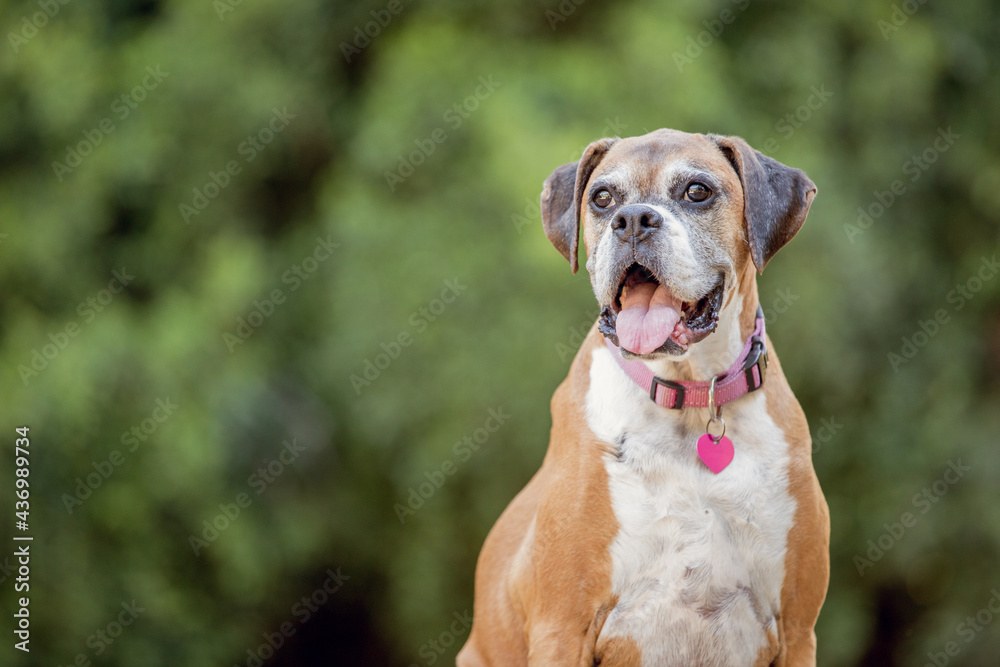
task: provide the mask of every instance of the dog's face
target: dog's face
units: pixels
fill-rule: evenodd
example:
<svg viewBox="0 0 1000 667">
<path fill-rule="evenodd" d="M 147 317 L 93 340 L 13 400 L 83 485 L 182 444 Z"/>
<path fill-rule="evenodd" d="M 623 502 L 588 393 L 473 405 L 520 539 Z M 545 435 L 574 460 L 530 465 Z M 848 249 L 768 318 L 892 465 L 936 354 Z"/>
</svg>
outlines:
<svg viewBox="0 0 1000 667">
<path fill-rule="evenodd" d="M 546 235 L 576 269 L 577 241 L 581 224 L 587 252 L 587 268 L 601 311 L 600 331 L 629 354 L 646 358 L 681 354 L 714 331 L 727 293 L 735 289 L 751 260 L 759 271 L 803 224 L 816 188 L 803 172 L 785 166 L 750 148 L 743 139 L 660 130 L 640 137 L 598 140 L 587 147 L 580 161 L 558 167 L 545 182 L 541 206 Z"/>
</svg>

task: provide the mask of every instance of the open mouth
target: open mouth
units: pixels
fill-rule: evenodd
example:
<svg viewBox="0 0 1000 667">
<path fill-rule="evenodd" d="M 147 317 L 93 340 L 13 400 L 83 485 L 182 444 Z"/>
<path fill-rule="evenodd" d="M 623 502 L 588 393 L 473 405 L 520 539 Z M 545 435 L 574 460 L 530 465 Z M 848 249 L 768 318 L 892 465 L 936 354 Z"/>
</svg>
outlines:
<svg viewBox="0 0 1000 667">
<path fill-rule="evenodd" d="M 697 301 L 682 301 L 670 292 L 649 269 L 635 262 L 623 272 L 613 304 L 604 308 L 600 317 L 599 330 L 623 350 L 639 356 L 657 353 L 680 354 L 691 344 L 702 340 L 716 329 L 724 291 L 724 277 L 720 277 L 715 287 Z"/>
</svg>

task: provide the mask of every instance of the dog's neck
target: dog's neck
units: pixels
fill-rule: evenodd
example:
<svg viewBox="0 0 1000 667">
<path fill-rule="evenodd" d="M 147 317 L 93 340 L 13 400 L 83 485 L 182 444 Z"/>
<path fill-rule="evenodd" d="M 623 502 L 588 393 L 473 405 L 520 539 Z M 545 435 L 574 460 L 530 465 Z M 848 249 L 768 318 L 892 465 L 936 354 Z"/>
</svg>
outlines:
<svg viewBox="0 0 1000 667">
<path fill-rule="evenodd" d="M 727 288 L 716 331 L 701 341 L 692 345 L 684 355 L 644 362 L 657 377 L 674 381 L 706 381 L 727 371 L 741 354 L 746 340 L 753 332 L 759 300 L 756 283 L 756 275 L 753 265 L 749 264 L 738 281 L 732 287 Z"/>
</svg>

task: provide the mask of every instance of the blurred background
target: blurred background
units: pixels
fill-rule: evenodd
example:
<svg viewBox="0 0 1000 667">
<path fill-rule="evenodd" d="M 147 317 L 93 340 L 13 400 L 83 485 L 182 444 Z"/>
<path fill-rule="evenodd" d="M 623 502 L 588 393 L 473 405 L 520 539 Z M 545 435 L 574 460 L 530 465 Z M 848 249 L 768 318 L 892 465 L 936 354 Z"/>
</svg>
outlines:
<svg viewBox="0 0 1000 667">
<path fill-rule="evenodd" d="M 31 654 L 15 650 L 9 630 L 0 646 L 2 665 L 240 666 L 450 664 L 468 634 L 475 558 L 492 523 L 539 466 L 548 442 L 549 400 L 597 313 L 585 272 L 575 275 L 542 234 L 537 201 L 544 178 L 598 137 L 636 135 L 661 127 L 739 135 L 770 156 L 806 171 L 820 188 L 805 228 L 758 281 L 770 334 L 812 428 L 815 464 L 832 513 L 832 580 L 818 628 L 820 665 L 997 665 L 1000 652 L 1000 382 L 1000 82 L 1000 6 L 988 0 L 954 2 L 489 0 L 296 1 L 37 0 L 0 3 L 0 346 L 3 488 L 13 488 L 15 426 L 30 426 L 32 503 L 28 533 L 16 530 L 12 492 L 4 493 L 0 538 L 31 534 Z M 0 552 L 2 628 L 14 626 L 16 561 L 11 545 Z"/>
</svg>

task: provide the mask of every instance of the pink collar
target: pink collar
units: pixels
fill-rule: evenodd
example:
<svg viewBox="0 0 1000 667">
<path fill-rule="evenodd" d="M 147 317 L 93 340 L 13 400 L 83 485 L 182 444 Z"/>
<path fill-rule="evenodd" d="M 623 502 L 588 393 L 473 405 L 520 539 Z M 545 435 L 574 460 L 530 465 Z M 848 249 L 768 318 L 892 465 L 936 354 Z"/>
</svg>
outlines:
<svg viewBox="0 0 1000 667">
<path fill-rule="evenodd" d="M 740 356 L 725 373 L 715 378 L 714 403 L 718 407 L 761 388 L 765 379 L 767 364 L 763 310 L 758 306 L 755 330 L 746 341 Z M 689 407 L 708 407 L 711 382 L 677 382 L 657 378 L 643 362 L 626 360 L 622 357 L 619 348 L 605 338 L 605 343 L 618 363 L 628 376 L 650 395 L 653 401 L 664 408 L 677 409 Z"/>
</svg>

